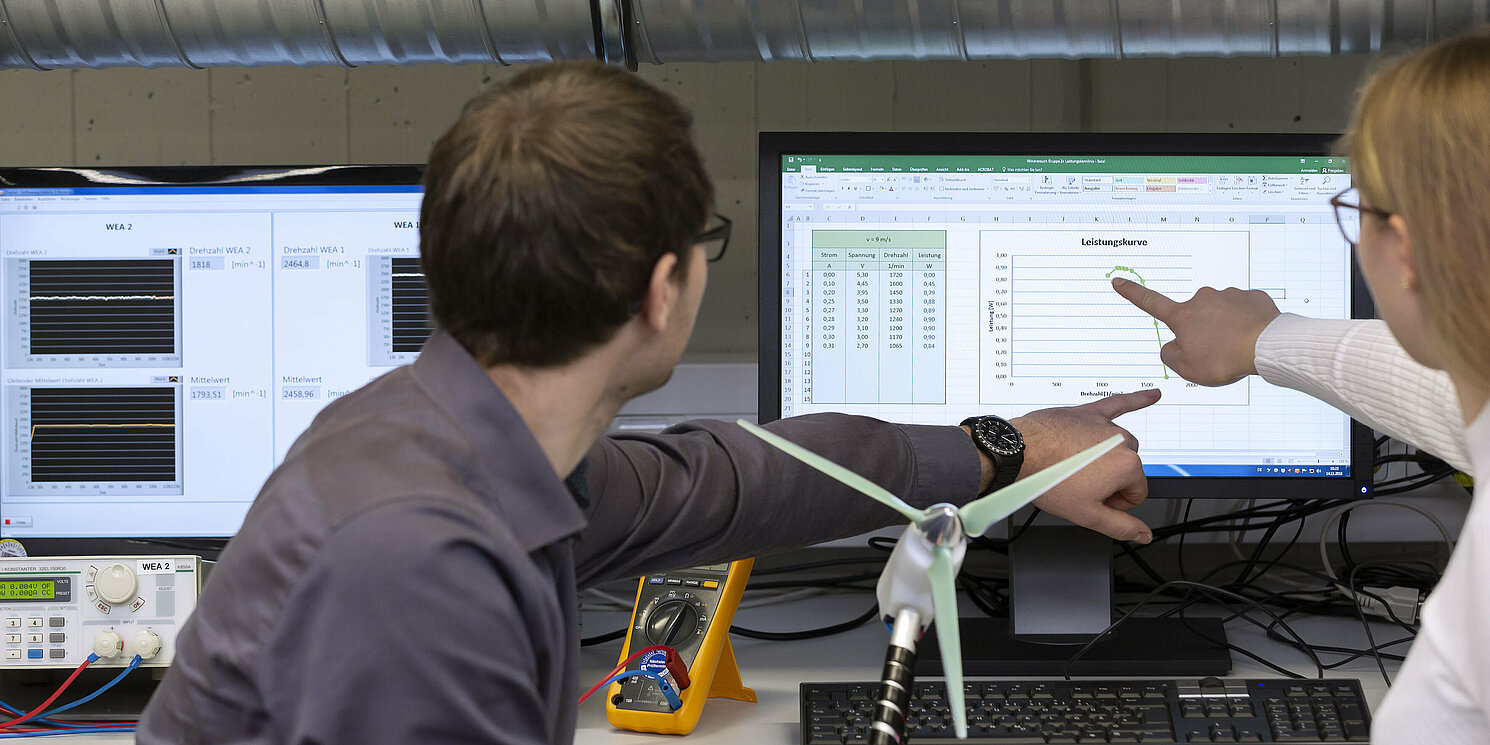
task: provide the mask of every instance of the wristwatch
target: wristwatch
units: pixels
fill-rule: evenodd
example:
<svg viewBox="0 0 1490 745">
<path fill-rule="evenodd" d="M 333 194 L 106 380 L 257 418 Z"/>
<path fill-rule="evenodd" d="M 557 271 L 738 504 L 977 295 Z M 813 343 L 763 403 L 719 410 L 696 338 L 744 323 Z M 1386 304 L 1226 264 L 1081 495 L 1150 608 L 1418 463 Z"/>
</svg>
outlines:
<svg viewBox="0 0 1490 745">
<path fill-rule="evenodd" d="M 976 446 L 991 458 L 995 467 L 993 479 L 986 493 L 991 493 L 1012 483 L 1017 479 L 1024 460 L 1025 443 L 1021 434 L 1009 421 L 997 416 L 986 415 L 970 417 L 961 422 L 961 426 L 969 426 Z"/>
</svg>

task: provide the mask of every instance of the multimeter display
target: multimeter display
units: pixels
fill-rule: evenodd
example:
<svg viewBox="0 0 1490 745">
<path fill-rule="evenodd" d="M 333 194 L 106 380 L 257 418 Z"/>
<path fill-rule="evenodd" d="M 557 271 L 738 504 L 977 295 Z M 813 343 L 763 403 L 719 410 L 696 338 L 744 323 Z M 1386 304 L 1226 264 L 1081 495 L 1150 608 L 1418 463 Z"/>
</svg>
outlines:
<svg viewBox="0 0 1490 745">
<path fill-rule="evenodd" d="M 6 580 L 0 581 L 0 601 L 52 601 L 57 599 L 57 588 L 55 580 L 47 579 L 28 580 Z"/>
</svg>

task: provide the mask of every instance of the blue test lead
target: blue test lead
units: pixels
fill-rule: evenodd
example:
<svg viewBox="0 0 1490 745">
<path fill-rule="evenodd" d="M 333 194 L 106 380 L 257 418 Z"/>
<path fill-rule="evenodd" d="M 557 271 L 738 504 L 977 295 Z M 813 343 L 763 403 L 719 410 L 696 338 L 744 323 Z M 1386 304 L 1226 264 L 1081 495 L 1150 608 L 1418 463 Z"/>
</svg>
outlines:
<svg viewBox="0 0 1490 745">
<path fill-rule="evenodd" d="M 116 685 L 125 677 L 142 663 L 141 655 L 135 655 L 129 664 L 114 678 L 90 694 L 70 703 L 48 711 L 46 715 L 51 716 L 75 708 L 96 698 Z"/>
<path fill-rule="evenodd" d="M 0 737 L 35 736 L 46 734 L 104 732 L 133 732 L 133 725 L 117 724 L 104 724 L 84 722 L 67 722 L 54 720 L 49 717 L 77 707 L 90 701 L 117 685 L 122 679 L 141 664 L 142 658 L 137 654 L 126 667 L 114 678 L 90 694 L 70 703 L 46 712 L 47 716 L 38 716 L 26 724 L 46 728 L 56 728 L 51 731 L 0 733 Z M 21 711 L 0 700 L 0 707 L 17 712 Z M 8 727 L 20 722 L 20 718 L 5 725 Z M 96 655 L 90 655 L 89 663 L 96 661 Z"/>
<path fill-rule="evenodd" d="M 54 730 L 43 730 L 16 732 L 0 732 L 0 738 L 7 739 L 11 738 L 38 737 L 42 736 L 105 733 L 133 733 L 136 729 L 132 726 L 109 726 L 107 727 L 85 727 Z"/>
<path fill-rule="evenodd" d="M 656 683 L 668 702 L 670 708 L 674 711 L 681 709 L 683 704 L 679 695 L 671 682 L 665 674 L 644 670 L 630 670 L 618 673 L 605 680 L 600 686 L 606 686 L 614 682 L 621 682 L 634 677 L 640 677 L 652 680 Z"/>
</svg>

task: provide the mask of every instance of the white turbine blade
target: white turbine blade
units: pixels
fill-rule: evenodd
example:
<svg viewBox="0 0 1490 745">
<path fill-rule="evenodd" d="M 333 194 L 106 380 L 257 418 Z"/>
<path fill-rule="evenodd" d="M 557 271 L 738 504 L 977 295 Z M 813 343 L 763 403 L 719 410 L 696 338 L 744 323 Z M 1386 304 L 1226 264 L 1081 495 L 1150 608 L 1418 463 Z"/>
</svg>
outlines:
<svg viewBox="0 0 1490 745">
<path fill-rule="evenodd" d="M 892 508 L 913 522 L 919 521 L 924 515 L 923 511 L 915 509 L 888 491 L 864 477 L 743 419 L 738 419 L 737 424 L 766 442 L 846 485 Z"/>
<path fill-rule="evenodd" d="M 952 550 L 947 546 L 937 546 L 929 572 L 938 643 L 943 664 L 947 690 L 948 704 L 952 711 L 955 735 L 961 740 L 967 737 L 966 709 L 963 682 L 959 624 Z"/>
<path fill-rule="evenodd" d="M 1088 465 L 1124 440 L 1119 434 L 1028 477 L 1019 480 L 993 493 L 963 506 L 959 511 L 965 532 L 970 536 L 980 536 L 995 522 L 1004 518 L 1039 497 L 1068 477 Z"/>
</svg>

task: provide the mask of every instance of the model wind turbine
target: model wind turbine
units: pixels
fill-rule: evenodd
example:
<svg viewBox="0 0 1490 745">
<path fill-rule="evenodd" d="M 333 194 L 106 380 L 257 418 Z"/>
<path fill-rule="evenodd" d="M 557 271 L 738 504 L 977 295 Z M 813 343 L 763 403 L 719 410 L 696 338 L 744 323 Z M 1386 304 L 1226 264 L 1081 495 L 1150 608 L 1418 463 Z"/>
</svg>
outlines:
<svg viewBox="0 0 1490 745">
<path fill-rule="evenodd" d="M 934 620 L 940 619 L 938 638 L 956 737 L 967 738 L 955 580 L 963 561 L 969 536 L 979 536 L 998 521 L 1018 510 L 1122 442 L 1117 435 L 1054 465 L 959 508 L 943 502 L 920 511 L 864 477 L 746 421 L 736 423 L 777 448 L 904 515 L 910 521 L 879 579 L 877 593 L 881 618 L 894 620 L 869 742 L 899 743 L 904 741 L 905 716 L 912 686 L 917 641 Z"/>
</svg>

